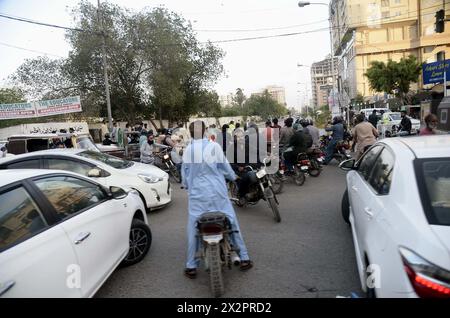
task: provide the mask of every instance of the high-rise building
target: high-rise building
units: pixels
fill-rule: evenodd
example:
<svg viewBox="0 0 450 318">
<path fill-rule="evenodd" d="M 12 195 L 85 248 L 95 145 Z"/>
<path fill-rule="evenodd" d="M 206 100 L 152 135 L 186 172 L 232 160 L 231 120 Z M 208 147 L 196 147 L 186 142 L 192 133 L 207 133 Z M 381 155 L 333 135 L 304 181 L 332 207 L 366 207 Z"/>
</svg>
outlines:
<svg viewBox="0 0 450 318">
<path fill-rule="evenodd" d="M 366 76 L 364 76 L 372 61 L 381 61 L 386 62 L 390 59 L 397 62 L 402 58 L 411 55 L 415 56 L 421 62 L 433 62 L 442 58 L 445 52 L 446 56 L 450 58 L 450 26 L 447 27 L 444 33 L 436 33 L 434 29 L 435 14 L 438 10 L 443 9 L 446 1 L 446 17 L 450 14 L 450 0 L 332 0 L 330 4 L 330 16 L 332 23 L 333 46 L 335 54 L 338 58 L 338 71 L 337 84 L 340 94 L 340 101 L 344 106 L 360 92 L 369 102 L 384 96 L 371 90 Z M 419 83 L 411 86 L 413 90 L 424 87 L 420 79 Z"/>
<path fill-rule="evenodd" d="M 325 60 L 318 62 L 312 64 L 311 69 L 311 77 L 312 99 L 313 101 L 312 106 L 317 109 L 323 106 L 328 104 L 328 99 L 329 95 L 332 90 L 333 77 L 333 73 L 336 77 L 337 71 L 337 58 L 334 59 L 334 73 L 332 70 L 332 65 L 330 55 Z"/>
<path fill-rule="evenodd" d="M 233 93 L 230 93 L 226 95 L 221 95 L 219 98 L 219 102 L 221 106 L 221 107 L 225 108 L 228 107 L 232 107 L 233 103 L 233 99 L 234 97 Z"/>
<path fill-rule="evenodd" d="M 284 106 L 286 106 L 285 89 L 284 87 L 280 86 L 271 85 L 266 87 L 262 90 L 259 92 L 251 94 L 254 95 L 258 95 L 260 96 L 267 90 L 271 97 L 280 104 Z"/>
</svg>

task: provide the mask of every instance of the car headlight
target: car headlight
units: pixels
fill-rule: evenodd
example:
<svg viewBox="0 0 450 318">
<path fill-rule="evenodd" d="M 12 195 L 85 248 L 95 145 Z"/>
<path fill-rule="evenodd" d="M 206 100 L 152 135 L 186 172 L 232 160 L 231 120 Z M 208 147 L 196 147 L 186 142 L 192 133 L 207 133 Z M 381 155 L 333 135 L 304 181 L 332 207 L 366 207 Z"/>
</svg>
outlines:
<svg viewBox="0 0 450 318">
<path fill-rule="evenodd" d="M 159 178 L 151 175 L 139 174 L 138 177 L 142 179 L 144 182 L 149 183 L 156 183 L 163 180 L 161 179 L 163 178 Z"/>
</svg>

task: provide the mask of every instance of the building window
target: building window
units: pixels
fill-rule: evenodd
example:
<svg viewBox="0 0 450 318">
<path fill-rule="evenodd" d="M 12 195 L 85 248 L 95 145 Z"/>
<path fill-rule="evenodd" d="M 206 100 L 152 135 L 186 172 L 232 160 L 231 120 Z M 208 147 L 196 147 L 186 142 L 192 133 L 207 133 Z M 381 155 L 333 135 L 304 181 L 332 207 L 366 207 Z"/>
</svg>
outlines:
<svg viewBox="0 0 450 318">
<path fill-rule="evenodd" d="M 389 5 L 389 0 L 382 0 L 381 2 L 381 6 L 384 7 L 388 7 Z"/>
</svg>

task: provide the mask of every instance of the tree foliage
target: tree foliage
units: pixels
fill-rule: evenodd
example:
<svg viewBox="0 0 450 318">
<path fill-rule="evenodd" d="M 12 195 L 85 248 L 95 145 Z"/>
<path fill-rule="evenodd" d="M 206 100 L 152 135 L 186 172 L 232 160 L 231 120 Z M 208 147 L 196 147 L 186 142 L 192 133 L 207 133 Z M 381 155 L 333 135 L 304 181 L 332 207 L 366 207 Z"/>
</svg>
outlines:
<svg viewBox="0 0 450 318">
<path fill-rule="evenodd" d="M 67 31 L 66 38 L 72 48 L 68 58 L 64 60 L 50 60 L 46 58 L 39 58 L 25 62 L 16 72 L 14 79 L 24 91 L 37 98 L 46 96 L 71 93 L 81 95 L 83 104 L 93 115 L 106 117 L 106 109 L 105 86 L 102 59 L 102 39 L 104 34 L 108 67 L 112 111 L 114 118 L 132 122 L 143 117 L 159 117 L 159 119 L 180 120 L 186 121 L 189 117 L 198 113 L 217 113 L 217 105 L 204 100 L 212 97 L 208 92 L 223 71 L 221 63 L 224 52 L 210 43 L 204 44 L 199 43 L 190 24 L 180 16 L 161 7 L 135 12 L 104 1 L 101 6 L 103 34 L 97 7 L 87 1 L 82 0 L 72 11 L 76 27 L 86 31 L 82 32 L 74 30 Z M 212 108 L 206 109 L 209 104 Z"/>
<path fill-rule="evenodd" d="M 246 115 L 251 116 L 259 116 L 262 120 L 272 117 L 277 117 L 287 115 L 288 111 L 285 106 L 281 105 L 277 101 L 273 99 L 266 89 L 261 95 L 252 95 L 245 103 L 244 108 L 247 112 Z"/>
<path fill-rule="evenodd" d="M 386 63 L 378 61 L 371 62 L 371 66 L 365 74 L 369 81 L 370 88 L 378 92 L 385 92 L 389 94 L 394 94 L 405 102 L 408 102 L 408 98 L 407 94 L 409 91 L 411 83 L 416 83 L 419 78 L 421 70 L 421 65 L 415 56 L 410 55 L 408 58 L 403 58 L 398 62 L 390 60 Z"/>
</svg>

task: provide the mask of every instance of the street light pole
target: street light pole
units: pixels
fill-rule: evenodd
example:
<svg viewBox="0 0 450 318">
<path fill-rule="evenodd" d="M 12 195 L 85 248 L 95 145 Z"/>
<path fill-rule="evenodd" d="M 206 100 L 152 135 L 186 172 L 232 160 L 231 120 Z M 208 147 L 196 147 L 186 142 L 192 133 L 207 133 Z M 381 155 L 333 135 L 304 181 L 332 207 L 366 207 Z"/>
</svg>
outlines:
<svg viewBox="0 0 450 318">
<path fill-rule="evenodd" d="M 103 26 L 103 21 L 101 11 L 101 7 L 100 0 L 98 0 L 98 18 L 101 30 L 102 36 L 102 56 L 104 72 L 105 88 L 107 106 L 108 122 L 108 128 L 111 133 L 113 128 L 112 119 L 112 115 L 110 97 L 109 84 L 107 68 L 106 49 L 106 45 L 105 34 Z"/>
<path fill-rule="evenodd" d="M 328 18 L 329 23 L 330 37 L 330 41 L 331 61 L 331 65 L 332 85 L 332 112 L 335 106 L 335 89 L 336 91 L 335 83 L 334 62 L 334 54 L 333 41 L 332 22 L 331 15 L 329 15 L 329 20 Z M 323 5 L 327 7 L 328 9 L 329 5 L 325 3 L 308 2 L 304 1 L 298 1 L 298 6 L 302 8 L 303 7 L 310 5 Z"/>
</svg>

